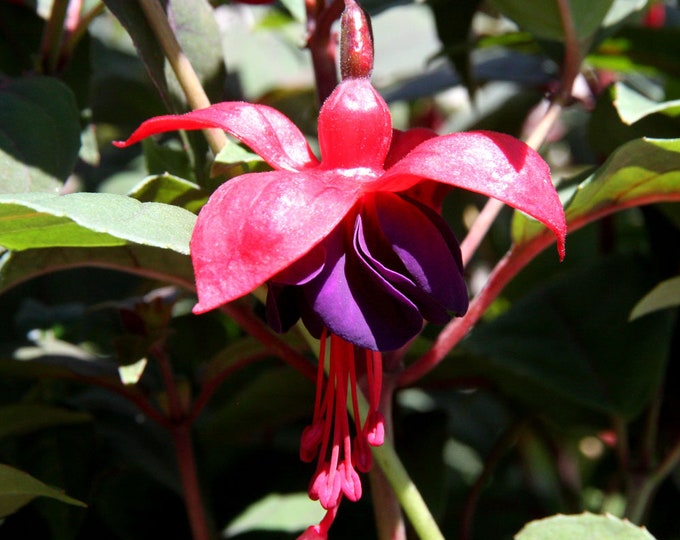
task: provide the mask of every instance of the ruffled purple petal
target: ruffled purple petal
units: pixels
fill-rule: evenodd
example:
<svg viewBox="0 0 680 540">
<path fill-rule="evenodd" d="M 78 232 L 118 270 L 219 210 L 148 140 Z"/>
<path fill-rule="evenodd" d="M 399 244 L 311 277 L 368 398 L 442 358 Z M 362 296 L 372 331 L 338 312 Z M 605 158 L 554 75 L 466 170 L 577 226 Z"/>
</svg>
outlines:
<svg viewBox="0 0 680 540">
<path fill-rule="evenodd" d="M 384 279 L 386 283 L 394 287 L 417 306 L 422 318 L 438 323 L 446 323 L 450 318 L 446 309 L 439 303 L 426 291 L 422 290 L 408 275 L 408 271 L 396 256 L 389 245 L 381 234 L 376 234 L 377 228 L 365 227 L 361 216 L 357 216 L 359 224 L 356 230 L 354 240 L 354 247 L 358 256 L 362 259 L 366 266 L 372 269 Z M 368 240 L 367 236 L 373 237 Z"/>
<path fill-rule="evenodd" d="M 411 301 L 354 253 L 351 245 L 347 250 L 340 226 L 325 244 L 327 256 L 323 271 L 303 288 L 306 298 L 313 310 L 332 333 L 352 343 L 368 349 L 384 351 L 398 349 L 421 330 L 423 321 L 418 309 Z M 303 313 L 303 320 L 308 323 L 307 317 Z"/>
<path fill-rule="evenodd" d="M 462 277 L 462 265 L 459 247 L 448 226 L 439 215 L 423 205 L 417 206 L 392 193 L 380 193 L 375 196 L 376 211 L 381 230 L 397 255 L 418 287 L 438 302 L 441 306 L 460 315 L 466 312 L 468 304 L 467 288 Z"/>
</svg>

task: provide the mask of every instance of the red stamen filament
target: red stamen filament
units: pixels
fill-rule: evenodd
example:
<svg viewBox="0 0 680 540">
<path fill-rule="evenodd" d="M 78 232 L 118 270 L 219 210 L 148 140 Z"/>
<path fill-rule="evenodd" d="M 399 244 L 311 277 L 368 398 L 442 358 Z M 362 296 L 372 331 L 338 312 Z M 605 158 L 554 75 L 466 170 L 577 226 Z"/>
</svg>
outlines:
<svg viewBox="0 0 680 540">
<path fill-rule="evenodd" d="M 380 387 L 382 380 L 381 353 L 358 349 L 354 345 L 335 335 L 330 334 L 330 353 L 328 378 L 324 385 L 324 364 L 327 347 L 328 331 L 322 333 L 314 413 L 312 423 L 303 433 L 300 452 L 303 460 L 311 461 L 319 449 L 316 471 L 309 489 L 310 498 L 319 500 L 323 507 L 330 510 L 336 508 L 343 496 L 355 501 L 361 497 L 362 491 L 361 482 L 355 468 L 367 473 L 371 464 L 371 455 L 368 445 L 376 446 L 383 443 L 382 415 L 378 411 L 380 399 Z M 359 411 L 356 368 L 355 359 L 357 355 L 365 361 L 368 387 L 369 412 L 362 427 Z M 355 434 L 351 436 L 347 408 L 347 400 L 350 395 Z M 333 432 L 331 443 L 331 428 Z"/>
</svg>

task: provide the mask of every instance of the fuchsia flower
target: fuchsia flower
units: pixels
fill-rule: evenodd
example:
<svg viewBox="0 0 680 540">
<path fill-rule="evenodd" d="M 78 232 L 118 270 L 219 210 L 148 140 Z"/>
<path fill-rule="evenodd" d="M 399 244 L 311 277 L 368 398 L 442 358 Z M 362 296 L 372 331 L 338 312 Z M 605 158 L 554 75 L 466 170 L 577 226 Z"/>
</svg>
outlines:
<svg viewBox="0 0 680 540">
<path fill-rule="evenodd" d="M 240 175 L 219 187 L 200 212 L 190 245 L 199 300 L 193 312 L 203 313 L 244 296 L 263 284 L 268 287 L 266 317 L 274 329 L 284 331 L 301 318 L 311 333 L 321 339 L 322 360 L 330 341 L 329 378 L 324 386 L 324 362 L 320 361 L 313 423 L 303 432 L 300 452 L 302 460 L 311 461 L 318 456 L 318 465 L 308 492 L 329 511 L 325 519 L 302 534 L 301 539 L 325 538 L 343 496 L 356 501 L 361 495 L 361 482 L 356 471 L 365 472 L 371 467 L 371 446 L 382 445 L 384 434 L 383 418 L 378 409 L 382 375 L 380 351 L 397 350 L 420 332 L 424 322 L 446 323 L 452 315 L 464 315 L 468 304 L 459 245 L 440 214 L 433 193 L 458 187 L 499 199 L 544 223 L 557 237 L 559 254 L 563 256 L 566 227 L 562 206 L 550 178 L 548 167 L 537 153 L 518 140 L 504 134 L 480 131 L 439 136 L 427 130 L 394 131 L 388 106 L 365 75 L 342 81 L 322 106 L 319 117 L 318 132 L 321 160 L 316 158 L 304 136 L 288 118 L 268 106 L 238 102 L 226 102 L 178 116 L 162 116 L 145 121 L 121 146 L 131 145 L 152 134 L 179 129 L 222 128 L 264 158 L 274 171 Z M 366 378 L 370 409 L 362 425 L 357 406 L 357 379 Z M 352 397 L 355 422 L 353 438 L 345 408 L 348 394 Z"/>
<path fill-rule="evenodd" d="M 323 329 L 361 347 L 381 351 L 397 349 L 421 331 L 423 319 L 438 323 L 447 322 L 450 312 L 460 315 L 466 311 L 467 299 L 458 245 L 446 223 L 421 191 L 433 182 L 474 191 L 501 200 L 546 224 L 557 236 L 562 255 L 566 228 L 561 203 L 551 182 L 548 167 L 535 151 L 508 135 L 480 131 L 437 136 L 425 130 L 393 131 L 388 106 L 366 78 L 351 78 L 340 83 L 321 109 L 318 130 L 322 161 L 314 156 L 303 134 L 288 118 L 268 106 L 228 101 L 182 115 L 160 116 L 144 122 L 122 146 L 130 145 L 158 132 L 181 129 L 221 128 L 249 146 L 276 170 L 268 172 L 246 174 L 222 184 L 201 211 L 190 243 L 199 301 L 193 312 L 203 313 L 243 296 L 265 283 L 268 287 L 267 317 L 274 328 L 285 331 L 300 317 L 317 338 Z"/>
</svg>

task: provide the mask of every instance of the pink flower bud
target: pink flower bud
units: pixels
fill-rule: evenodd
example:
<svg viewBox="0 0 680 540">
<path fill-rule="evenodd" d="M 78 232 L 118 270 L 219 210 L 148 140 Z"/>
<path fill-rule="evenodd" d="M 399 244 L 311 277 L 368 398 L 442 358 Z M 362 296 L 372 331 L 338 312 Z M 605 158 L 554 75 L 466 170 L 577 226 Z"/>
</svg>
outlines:
<svg viewBox="0 0 680 540">
<path fill-rule="evenodd" d="M 341 42 L 340 65 L 342 79 L 355 78 L 369 78 L 373 69 L 374 53 L 372 31 L 369 17 L 361 7 L 353 0 L 347 0 L 341 19 Z"/>
</svg>

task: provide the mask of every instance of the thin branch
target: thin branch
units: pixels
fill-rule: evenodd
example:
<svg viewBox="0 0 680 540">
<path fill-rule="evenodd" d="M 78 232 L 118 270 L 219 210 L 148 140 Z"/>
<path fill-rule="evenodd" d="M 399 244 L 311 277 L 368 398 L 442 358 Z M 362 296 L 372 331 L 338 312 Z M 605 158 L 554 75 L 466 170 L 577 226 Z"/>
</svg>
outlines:
<svg viewBox="0 0 680 540">
<path fill-rule="evenodd" d="M 316 383 L 316 369 L 308 359 L 297 351 L 284 342 L 281 338 L 276 335 L 258 318 L 245 306 L 241 302 L 237 301 L 221 306 L 221 310 L 231 317 L 241 328 L 265 345 L 271 352 L 311 381 Z"/>
<path fill-rule="evenodd" d="M 559 92 L 554 96 L 548 109 L 533 131 L 525 141 L 528 146 L 538 151 L 545 141 L 561 114 L 564 104 L 570 100 L 574 81 L 580 70 L 581 58 L 572 15 L 569 7 L 568 0 L 558 0 L 558 4 L 565 41 L 565 53 L 563 61 Z M 464 266 L 468 263 L 485 237 L 504 205 L 499 200 L 489 199 L 485 205 L 472 227 L 461 244 L 461 249 Z"/>
<path fill-rule="evenodd" d="M 243 368 L 258 361 L 263 359 L 265 355 L 255 355 L 239 359 L 228 366 L 215 376 L 204 382 L 198 395 L 193 402 L 192 406 L 187 418 L 191 423 L 197 418 L 205 407 L 215 392 L 228 377 Z"/>
<path fill-rule="evenodd" d="M 191 108 L 198 109 L 209 107 L 211 103 L 204 90 L 199 79 L 177 40 L 160 3 L 156 0 L 139 0 L 141 6 L 154 33 L 170 64 Z M 218 154 L 227 141 L 226 136 L 222 130 L 216 129 L 207 129 L 203 131 L 210 147 L 214 154 Z"/>
<path fill-rule="evenodd" d="M 344 0 L 332 0 L 328 6 L 320 10 L 314 3 L 307 3 L 308 31 L 309 35 L 307 46 L 311 53 L 319 103 L 322 104 L 338 84 L 338 79 L 336 63 L 336 44 L 331 35 L 332 24 L 341 14 L 344 7 Z"/>
<path fill-rule="evenodd" d="M 61 42 L 64 31 L 64 27 L 68 9 L 69 0 L 54 0 L 52 6 L 50 15 L 45 25 L 42 37 L 41 48 L 42 71 L 47 74 L 53 74 L 56 69 L 60 53 Z"/>
<path fill-rule="evenodd" d="M 515 421 L 494 445 L 485 461 L 484 468 L 472 487 L 464 505 L 460 526 L 460 536 L 461 540 L 470 540 L 472 536 L 473 519 L 481 493 L 488 482 L 496 467 L 502 458 L 515 443 L 521 431 L 524 427 L 525 421 Z"/>
<path fill-rule="evenodd" d="M 473 327 L 504 288 L 532 259 L 553 243 L 556 239 L 547 229 L 521 246 L 513 246 L 499 262 L 492 272 L 484 288 L 471 302 L 467 314 L 460 318 L 455 318 L 446 325 L 429 350 L 400 374 L 398 381 L 398 387 L 408 386 L 413 384 L 437 366 L 453 348 L 462 340 L 469 330 Z M 569 232 L 572 233 L 586 225 L 603 217 L 630 208 L 655 203 L 680 201 L 680 192 L 647 195 L 599 208 L 591 213 L 580 216 L 569 223 Z"/>
</svg>

